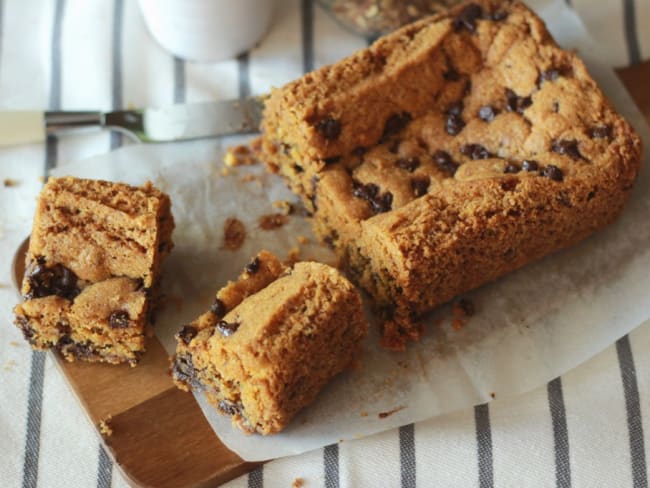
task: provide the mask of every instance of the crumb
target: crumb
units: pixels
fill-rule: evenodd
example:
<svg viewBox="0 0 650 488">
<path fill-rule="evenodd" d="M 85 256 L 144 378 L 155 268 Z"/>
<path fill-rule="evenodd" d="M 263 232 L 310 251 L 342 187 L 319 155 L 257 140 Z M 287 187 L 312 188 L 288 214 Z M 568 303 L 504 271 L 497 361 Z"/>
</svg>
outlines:
<svg viewBox="0 0 650 488">
<path fill-rule="evenodd" d="M 238 250 L 244 243 L 246 236 L 246 230 L 244 224 L 236 218 L 232 217 L 227 219 L 224 224 L 224 241 L 223 248 L 233 251 Z"/>
<path fill-rule="evenodd" d="M 18 365 L 17 364 L 17 362 L 13 360 L 10 360 L 4 365 L 3 370 L 5 371 L 9 371 L 9 372 L 13 371 L 14 366 Z"/>
<path fill-rule="evenodd" d="M 300 235 L 299 235 L 297 239 L 300 244 L 303 245 L 309 244 L 310 240 L 306 236 Z"/>
<path fill-rule="evenodd" d="M 290 249 L 287 254 L 287 259 L 285 260 L 285 264 L 289 266 L 291 266 L 295 264 L 295 263 L 299 261 L 300 254 L 301 252 L 300 248 L 296 246 Z"/>
<path fill-rule="evenodd" d="M 291 488 L 301 488 L 304 486 L 302 478 L 297 478 L 295 479 L 294 479 L 291 485 Z"/>
<path fill-rule="evenodd" d="M 106 418 L 100 420 L 98 425 L 100 433 L 104 436 L 109 437 L 113 434 L 113 431 L 110 425 L 112 421 L 112 415 L 109 414 Z"/>
<path fill-rule="evenodd" d="M 221 175 L 224 176 L 224 177 L 229 175 L 230 173 L 230 172 L 229 168 L 225 167 L 224 166 L 221 170 Z"/>
<path fill-rule="evenodd" d="M 255 156 L 251 148 L 245 145 L 238 145 L 233 147 L 228 148 L 224 158 L 224 165 L 231 167 L 245 165 L 254 165 L 260 162 Z"/>
<path fill-rule="evenodd" d="M 249 173 L 242 176 L 240 179 L 241 182 L 246 183 L 255 181 L 260 183 L 261 184 L 260 178 L 256 175 L 252 174 Z"/>
<path fill-rule="evenodd" d="M 38 178 L 38 179 L 41 183 L 45 183 L 45 177 L 42 175 L 41 174 Z"/>
<path fill-rule="evenodd" d="M 492 399 L 495 399 L 496 397 L 496 393 L 494 392 L 490 392 L 490 395 Z"/>
<path fill-rule="evenodd" d="M 288 216 L 278 213 L 261 216 L 258 220 L 259 227 L 264 230 L 273 230 L 281 227 L 288 222 Z"/>
<path fill-rule="evenodd" d="M 368 416 L 368 412 L 364 411 L 363 410 L 360 414 L 361 417 L 366 417 Z"/>
<path fill-rule="evenodd" d="M 21 346 L 18 342 L 14 341 L 10 341 L 9 344 L 10 346 L 15 347 L 19 347 Z"/>
<path fill-rule="evenodd" d="M 0 289 L 5 289 L 10 288 L 10 285 L 5 283 L 0 283 Z"/>
<path fill-rule="evenodd" d="M 381 412 L 378 414 L 378 418 L 383 419 L 388 417 L 395 413 L 396 413 L 406 408 L 405 406 L 400 406 L 386 412 Z"/>
<path fill-rule="evenodd" d="M 295 209 L 294 210 L 294 206 L 291 202 L 284 200 L 280 200 L 272 202 L 272 206 L 280 211 L 280 213 L 286 216 L 291 215 L 294 213 Z"/>
<path fill-rule="evenodd" d="M 14 187 L 18 185 L 18 181 L 10 178 L 5 178 L 3 184 L 4 182 L 4 187 Z"/>
</svg>

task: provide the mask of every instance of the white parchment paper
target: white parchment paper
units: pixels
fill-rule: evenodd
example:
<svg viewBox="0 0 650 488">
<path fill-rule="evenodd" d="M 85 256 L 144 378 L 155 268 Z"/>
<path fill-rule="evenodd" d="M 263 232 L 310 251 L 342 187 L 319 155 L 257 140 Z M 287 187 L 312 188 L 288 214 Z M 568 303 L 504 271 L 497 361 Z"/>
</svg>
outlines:
<svg viewBox="0 0 650 488">
<path fill-rule="evenodd" d="M 320 395 L 314 405 L 303 411 L 283 433 L 268 437 L 243 435 L 198 396 L 206 417 L 225 445 L 250 461 L 296 454 L 342 440 L 360 437 L 490 400 L 493 394 L 500 397 L 526 392 L 568 371 L 597 353 L 650 317 L 650 179 L 647 160 L 630 201 L 620 221 L 574 248 L 546 258 L 468 295 L 477 307 L 477 314 L 459 331 L 452 327 L 449 306 L 439 308 L 426 321 L 428 327 L 421 343 L 410 346 L 406 353 L 391 353 L 379 348 L 377 327 L 372 327 L 360 368 L 339 376 Z M 155 331 L 169 352 L 174 351 L 173 333 L 208 308 L 217 289 L 236 276 L 253 255 L 264 247 L 284 257 L 300 235 L 312 236 L 306 219 L 293 216 L 287 226 L 274 231 L 263 231 L 257 227 L 257 217 L 273 212 L 272 200 L 295 200 L 278 177 L 265 174 L 262 167 L 236 168 L 227 176 L 221 176 L 223 149 L 241 139 L 172 144 L 126 147 L 110 154 L 60 168 L 54 173 L 115 180 L 139 184 L 149 179 L 171 195 L 177 226 L 174 236 L 176 247 L 165 265 L 164 288 L 171 300 L 160 315 Z M 648 127 L 612 70 L 597 63 L 597 52 L 577 17 L 559 0 L 540 0 L 529 3 L 546 19 L 556 39 L 564 46 L 578 49 L 609 98 L 640 132 L 647 146 L 650 142 Z M 235 216 L 244 222 L 249 234 L 242 249 L 234 252 L 223 249 L 223 220 Z M 302 246 L 302 257 L 333 261 L 329 250 L 315 244 Z M 383 419 L 377 414 L 398 408 L 402 409 Z M 253 181 L 244 181 L 248 173 L 256 176 Z"/>
</svg>

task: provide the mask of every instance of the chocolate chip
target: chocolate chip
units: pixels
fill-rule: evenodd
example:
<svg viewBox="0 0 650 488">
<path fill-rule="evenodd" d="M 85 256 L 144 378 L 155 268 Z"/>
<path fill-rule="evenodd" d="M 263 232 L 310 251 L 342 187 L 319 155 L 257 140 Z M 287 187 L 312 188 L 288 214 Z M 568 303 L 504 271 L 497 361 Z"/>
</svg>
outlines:
<svg viewBox="0 0 650 488">
<path fill-rule="evenodd" d="M 563 174 L 561 169 L 556 166 L 552 165 L 548 165 L 542 170 L 541 175 L 552 180 L 557 181 L 563 181 Z"/>
<path fill-rule="evenodd" d="M 304 168 L 301 166 L 295 163 L 294 162 L 293 167 L 296 173 L 300 173 L 304 172 Z"/>
<path fill-rule="evenodd" d="M 397 154 L 399 150 L 399 147 L 401 143 L 398 139 L 393 139 L 388 147 L 389 152 L 393 154 Z"/>
<path fill-rule="evenodd" d="M 473 160 L 487 159 L 492 156 L 487 149 L 483 146 L 479 144 L 465 144 L 460 148 L 460 152 L 464 155 L 471 158 Z"/>
<path fill-rule="evenodd" d="M 508 163 L 505 168 L 504 171 L 504 173 L 509 174 L 515 174 L 519 172 L 521 170 L 520 169 L 516 164 L 512 163 Z"/>
<path fill-rule="evenodd" d="M 474 315 L 476 313 L 474 304 L 469 300 L 465 298 L 463 298 L 458 301 L 458 306 L 465 316 L 470 317 Z"/>
<path fill-rule="evenodd" d="M 504 11 L 497 11 L 485 17 L 489 20 L 491 20 L 497 22 L 505 20 L 509 16 L 508 12 Z"/>
<path fill-rule="evenodd" d="M 464 105 L 462 101 L 458 101 L 453 103 L 449 106 L 447 110 L 447 114 L 450 115 L 461 116 L 464 108 Z"/>
<path fill-rule="evenodd" d="M 451 68 L 443 74 L 444 79 L 448 81 L 458 81 L 460 78 L 460 74 L 455 69 Z"/>
<path fill-rule="evenodd" d="M 460 133 L 464 127 L 465 124 L 461 117 L 453 114 L 449 114 L 446 123 L 445 127 L 448 134 L 454 136 Z"/>
<path fill-rule="evenodd" d="M 379 187 L 373 183 L 369 183 L 364 185 L 360 184 L 356 184 L 353 191 L 353 195 L 358 198 L 364 199 L 365 200 L 369 200 L 373 198 L 377 195 L 379 191 Z"/>
<path fill-rule="evenodd" d="M 413 191 L 414 197 L 418 197 L 422 196 L 426 194 L 430 183 L 429 177 L 416 177 L 411 180 L 411 187 Z"/>
<path fill-rule="evenodd" d="M 479 109 L 479 118 L 487 122 L 491 122 L 496 117 L 497 111 L 494 107 L 490 106 L 484 106 Z"/>
<path fill-rule="evenodd" d="M 222 412 L 227 415 L 234 416 L 232 415 L 240 414 L 242 410 L 241 404 L 234 403 L 228 400 L 220 400 L 218 403 L 218 409 Z"/>
<path fill-rule="evenodd" d="M 324 164 L 327 165 L 334 164 L 340 161 L 341 157 L 339 156 L 336 156 L 332 157 L 323 159 Z"/>
<path fill-rule="evenodd" d="M 589 134 L 591 138 L 605 138 L 610 139 L 612 130 L 611 126 L 597 126 L 599 127 L 594 127 L 590 129 Z"/>
<path fill-rule="evenodd" d="M 382 195 L 374 198 L 370 200 L 370 202 L 375 213 L 382 213 L 390 211 L 392 208 L 393 196 L 391 192 L 386 192 Z"/>
<path fill-rule="evenodd" d="M 39 298 L 51 295 L 57 295 L 72 301 L 80 292 L 77 286 L 78 277 L 71 270 L 60 264 L 57 264 L 52 267 L 48 268 L 43 257 L 40 257 L 27 268 L 27 278 L 29 285 L 29 292 L 25 295 L 25 299 Z"/>
<path fill-rule="evenodd" d="M 476 20 L 482 17 L 483 12 L 481 6 L 476 4 L 470 4 L 461 10 L 461 11 L 453 21 L 453 26 L 456 32 L 465 29 L 471 33 L 476 33 Z"/>
<path fill-rule="evenodd" d="M 554 100 L 552 107 L 552 109 L 554 113 L 559 113 L 560 105 L 559 107 L 559 102 L 555 101 Z"/>
<path fill-rule="evenodd" d="M 371 183 L 365 184 L 366 185 L 357 182 L 353 182 L 354 187 L 353 194 L 355 197 L 360 198 L 369 202 L 372 208 L 375 213 L 383 213 L 391 210 L 392 206 L 393 197 L 392 193 L 387 192 L 382 195 L 381 196 L 379 187 L 375 184 Z"/>
<path fill-rule="evenodd" d="M 109 316 L 109 326 L 112 328 L 126 328 L 131 325 L 130 318 L 128 312 L 124 310 L 114 310 Z"/>
<path fill-rule="evenodd" d="M 440 169 L 453 176 L 457 170 L 459 166 L 456 162 L 454 162 L 450 154 L 441 150 L 439 150 L 434 153 L 432 157 L 434 161 Z"/>
<path fill-rule="evenodd" d="M 255 274 L 259 269 L 260 265 L 260 261 L 259 257 L 256 256 L 256 257 L 252 259 L 252 261 L 245 266 L 245 271 L 249 273 L 250 274 Z"/>
<path fill-rule="evenodd" d="M 410 158 L 401 158 L 396 161 L 396 166 L 409 172 L 414 172 L 420 165 L 420 160 L 416 157 L 412 157 Z"/>
<path fill-rule="evenodd" d="M 506 98 L 506 109 L 511 112 L 523 113 L 526 109 L 532 105 L 532 96 L 522 97 L 519 96 L 512 90 L 507 87 L 505 92 Z"/>
<path fill-rule="evenodd" d="M 324 139 L 329 140 L 334 140 L 338 138 L 341 132 L 341 122 L 331 117 L 327 117 L 316 124 L 316 130 L 322 135 Z"/>
<path fill-rule="evenodd" d="M 561 75 L 561 74 L 560 70 L 556 69 L 552 69 L 545 71 L 540 74 L 540 80 L 543 81 L 550 81 L 552 82 L 558 80 Z"/>
<path fill-rule="evenodd" d="M 584 159 L 579 150 L 577 140 L 559 140 L 553 142 L 551 147 L 552 151 L 559 154 L 568 156 L 574 160 Z"/>
<path fill-rule="evenodd" d="M 412 119 L 411 114 L 407 112 L 403 112 L 399 114 L 394 114 L 389 117 L 386 121 L 382 138 L 385 138 L 389 136 L 397 133 L 401 131 Z"/>
<path fill-rule="evenodd" d="M 220 320 L 217 324 L 216 329 L 224 336 L 229 336 L 236 332 L 240 325 L 239 323 L 229 323 L 224 320 Z"/>
<path fill-rule="evenodd" d="M 367 149 L 365 147 L 361 146 L 358 146 L 352 150 L 352 154 L 355 156 L 361 157 L 362 156 L 367 152 Z"/>
<path fill-rule="evenodd" d="M 536 171 L 538 170 L 539 166 L 537 162 L 538 161 L 530 160 L 526 160 L 522 161 L 522 170 L 529 172 Z"/>
<path fill-rule="evenodd" d="M 198 333 L 198 329 L 190 325 L 185 325 L 176 335 L 177 338 L 187 345 L 188 345 L 191 341 Z"/>
<path fill-rule="evenodd" d="M 227 312 L 225 304 L 218 298 L 216 298 L 212 305 L 211 304 L 210 310 L 215 316 L 219 317 L 223 317 L 226 313 Z"/>
<path fill-rule="evenodd" d="M 173 377 L 181 382 L 186 384 L 199 391 L 204 390 L 203 386 L 198 379 L 196 370 L 193 364 L 191 356 L 187 354 L 176 356 L 173 364 L 172 373 Z"/>
</svg>

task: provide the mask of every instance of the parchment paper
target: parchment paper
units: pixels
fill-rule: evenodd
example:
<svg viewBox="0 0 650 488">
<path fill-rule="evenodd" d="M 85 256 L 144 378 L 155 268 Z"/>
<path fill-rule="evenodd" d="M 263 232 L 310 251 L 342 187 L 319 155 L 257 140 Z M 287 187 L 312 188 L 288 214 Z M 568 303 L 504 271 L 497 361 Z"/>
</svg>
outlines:
<svg viewBox="0 0 650 488">
<path fill-rule="evenodd" d="M 493 394 L 499 397 L 526 392 L 570 370 L 597 353 L 650 317 L 650 218 L 650 180 L 647 161 L 629 203 L 620 221 L 574 248 L 546 258 L 468 295 L 478 311 L 460 331 L 452 328 L 450 306 L 440 307 L 426 321 L 428 327 L 421 343 L 410 346 L 406 353 L 392 353 L 379 349 L 377 327 L 373 327 L 359 368 L 339 376 L 321 393 L 314 405 L 301 412 L 283 433 L 268 437 L 243 435 L 198 396 L 205 415 L 223 442 L 247 461 L 296 454 L 342 440 L 360 437 L 490 400 Z M 229 176 L 221 176 L 223 148 L 242 139 L 126 147 L 110 154 L 58 169 L 55 173 L 139 183 L 149 179 L 171 194 L 177 226 L 174 236 L 176 247 L 165 265 L 164 290 L 171 299 L 159 316 L 155 331 L 167 349 L 173 353 L 175 331 L 207 309 L 217 289 L 235 276 L 256 252 L 264 247 L 284 257 L 300 235 L 312 236 L 305 218 L 292 217 L 288 226 L 274 231 L 263 231 L 257 227 L 257 217 L 273 212 L 272 200 L 295 200 L 278 177 L 264 174 L 262 167 L 235 168 Z M 650 144 L 649 130 L 613 71 L 593 61 L 598 54 L 577 17 L 559 0 L 531 1 L 563 46 L 577 48 L 611 100 Z M 222 248 L 224 219 L 234 216 L 245 222 L 249 235 L 243 247 L 235 253 Z M 317 245 L 302 246 L 302 257 L 333 261 L 330 251 Z M 398 412 L 381 419 L 377 414 L 402 407 Z M 246 174 L 256 175 L 254 181 L 242 182 Z"/>
</svg>

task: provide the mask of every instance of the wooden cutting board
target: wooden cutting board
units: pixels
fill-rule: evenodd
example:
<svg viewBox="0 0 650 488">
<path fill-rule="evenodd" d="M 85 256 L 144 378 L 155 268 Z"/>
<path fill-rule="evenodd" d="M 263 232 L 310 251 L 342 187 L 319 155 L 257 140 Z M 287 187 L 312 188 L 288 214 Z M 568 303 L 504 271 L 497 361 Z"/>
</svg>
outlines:
<svg viewBox="0 0 650 488">
<path fill-rule="evenodd" d="M 111 416 L 110 426 L 113 435 L 102 437 L 105 448 L 125 477 L 135 486 L 165 488 L 212 486 L 228 481 L 249 471 L 260 463 L 247 463 L 224 446 L 214 433 L 192 395 L 179 390 L 173 385 L 169 373 L 169 358 L 161 344 L 155 337 L 148 340 L 147 351 L 138 367 L 66 362 L 56 355 L 58 364 L 91 420 L 98 428 L 100 422 Z M 650 61 L 628 68 L 622 69 L 617 72 L 650 124 L 650 120 Z M 23 273 L 21 266 L 15 266 L 17 284 L 21 281 Z M 24 255 L 25 247 L 19 255 Z"/>
</svg>

